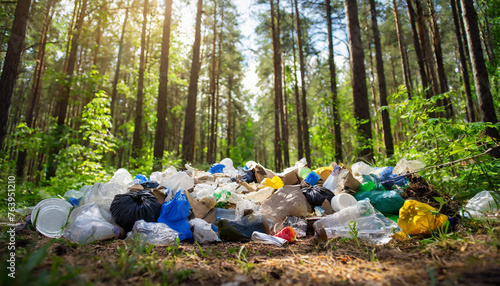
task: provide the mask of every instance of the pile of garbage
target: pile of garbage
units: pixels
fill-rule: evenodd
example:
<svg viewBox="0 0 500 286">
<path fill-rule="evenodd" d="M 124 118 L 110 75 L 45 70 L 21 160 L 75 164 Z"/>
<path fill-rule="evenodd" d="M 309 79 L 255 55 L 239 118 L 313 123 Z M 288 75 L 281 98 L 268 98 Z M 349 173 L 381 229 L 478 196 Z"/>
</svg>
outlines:
<svg viewBox="0 0 500 286">
<path fill-rule="evenodd" d="M 308 235 L 315 235 L 323 242 L 335 237 L 351 237 L 353 233 L 370 244 L 387 244 L 396 232 L 401 238 L 410 235 L 429 235 L 448 222 L 449 218 L 429 205 L 415 200 L 404 200 L 401 195 L 408 182 L 407 174 L 416 172 L 425 166 L 419 161 L 400 160 L 395 167 L 376 168 L 359 161 L 349 168 L 335 163 L 315 170 L 308 169 L 304 158 L 293 166 L 278 174 L 253 161 L 247 162 L 244 167 L 234 168 L 232 159 L 226 158 L 206 171 L 199 170 L 187 165 L 185 170 L 179 171 L 172 166 L 161 172 L 154 172 L 148 177 L 141 174 L 134 177 L 125 169 L 119 169 L 109 182 L 83 186 L 79 191 L 70 190 L 65 193 L 63 198 L 49 198 L 38 203 L 31 211 L 29 219 L 39 232 L 48 237 L 64 237 L 71 241 L 82 244 L 109 239 L 140 239 L 154 245 L 172 245 L 176 240 L 197 242 L 201 244 L 224 241 L 254 241 L 280 246 L 293 242 Z M 462 211 L 462 216 L 476 217 L 498 210 L 496 193 L 481 192 Z"/>
</svg>

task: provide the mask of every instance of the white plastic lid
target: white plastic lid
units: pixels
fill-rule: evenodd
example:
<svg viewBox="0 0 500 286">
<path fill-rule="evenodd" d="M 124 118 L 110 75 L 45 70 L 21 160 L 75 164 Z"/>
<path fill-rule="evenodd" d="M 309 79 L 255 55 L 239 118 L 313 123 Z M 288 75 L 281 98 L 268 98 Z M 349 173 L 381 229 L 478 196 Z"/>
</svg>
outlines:
<svg viewBox="0 0 500 286">
<path fill-rule="evenodd" d="M 41 201 L 36 205 L 32 212 L 32 218 L 33 224 L 39 232 L 48 237 L 55 238 L 59 238 L 62 234 L 64 228 L 67 222 L 72 206 L 71 204 L 64 200 L 55 198 L 50 198 Z"/>
</svg>

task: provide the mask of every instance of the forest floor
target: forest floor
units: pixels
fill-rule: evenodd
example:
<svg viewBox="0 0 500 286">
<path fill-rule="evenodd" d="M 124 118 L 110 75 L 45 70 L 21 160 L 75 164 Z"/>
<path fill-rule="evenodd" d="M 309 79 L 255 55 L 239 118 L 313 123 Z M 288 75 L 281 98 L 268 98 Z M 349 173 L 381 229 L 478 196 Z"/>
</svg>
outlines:
<svg viewBox="0 0 500 286">
<path fill-rule="evenodd" d="M 162 247 L 156 246 L 142 247 L 129 241 L 117 240 L 81 245 L 70 243 L 63 239 L 53 240 L 27 228 L 19 232 L 16 237 L 18 253 L 24 252 L 25 259 L 19 267 L 16 279 L 6 278 L 4 266 L 2 270 L 2 285 L 14 284 L 21 285 L 34 284 L 38 285 L 77 284 L 117 285 L 130 284 L 134 285 L 155 284 L 208 285 L 251 285 L 256 284 L 279 285 L 323 285 L 327 284 L 356 285 L 500 285 L 500 223 L 488 222 L 488 227 L 473 234 L 461 227 L 451 235 L 440 239 L 412 239 L 404 241 L 393 240 L 385 246 L 372 246 L 361 242 L 358 246 L 354 240 L 335 238 L 327 244 L 321 243 L 312 235 L 282 248 L 253 242 L 241 243 L 222 243 L 202 245 L 181 242 L 179 246 Z M 1 256 L 6 258 L 7 242 L 2 239 Z"/>
</svg>

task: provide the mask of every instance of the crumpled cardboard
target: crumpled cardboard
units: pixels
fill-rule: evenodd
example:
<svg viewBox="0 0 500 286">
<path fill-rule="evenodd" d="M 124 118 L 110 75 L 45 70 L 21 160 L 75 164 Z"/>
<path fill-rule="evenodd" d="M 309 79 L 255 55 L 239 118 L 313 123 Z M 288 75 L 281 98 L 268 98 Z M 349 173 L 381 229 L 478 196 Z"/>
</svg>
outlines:
<svg viewBox="0 0 500 286">
<path fill-rule="evenodd" d="M 360 182 L 354 178 L 354 177 L 350 171 L 346 169 L 342 169 L 339 175 L 338 176 L 337 184 L 335 190 L 333 191 L 335 195 L 337 195 L 341 193 L 346 193 L 350 194 L 354 196 L 357 191 L 360 184 Z"/>
<path fill-rule="evenodd" d="M 296 185 L 300 183 L 300 178 L 298 174 L 298 168 L 295 168 L 294 170 L 280 176 L 279 176 L 282 180 L 285 186 L 286 185 Z"/>
<path fill-rule="evenodd" d="M 216 204 L 216 202 L 215 198 L 211 196 L 207 197 L 204 198 L 199 201 L 198 201 L 191 196 L 190 192 L 185 192 L 186 196 L 187 199 L 192 209 L 193 214 L 195 218 L 199 218 L 203 219 L 208 214 L 210 210 L 214 208 Z"/>
<path fill-rule="evenodd" d="M 303 217 L 307 216 L 308 212 L 308 204 L 306 198 L 302 193 L 300 186 L 285 186 L 277 191 L 266 200 L 262 203 L 260 213 L 271 219 L 275 223 L 283 221 L 287 216 L 292 216 Z"/>
</svg>

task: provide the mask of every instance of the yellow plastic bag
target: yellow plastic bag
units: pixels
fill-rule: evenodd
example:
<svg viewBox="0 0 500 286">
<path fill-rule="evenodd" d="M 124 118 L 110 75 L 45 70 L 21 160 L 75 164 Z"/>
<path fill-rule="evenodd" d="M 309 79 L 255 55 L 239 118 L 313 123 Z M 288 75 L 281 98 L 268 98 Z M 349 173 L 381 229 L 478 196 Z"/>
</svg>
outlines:
<svg viewBox="0 0 500 286">
<path fill-rule="evenodd" d="M 331 167 L 322 167 L 314 171 L 321 177 L 321 179 L 324 181 L 326 181 L 329 175 L 330 175 L 333 170 L 333 168 Z"/>
<path fill-rule="evenodd" d="M 404 204 L 399 211 L 399 217 L 398 224 L 401 228 L 406 234 L 430 234 L 432 230 L 442 227 L 443 223 L 447 221 L 448 217 L 442 214 L 436 213 L 436 209 L 426 204 L 413 200 L 407 200 Z"/>
<path fill-rule="evenodd" d="M 276 176 L 275 176 L 271 179 L 267 178 L 266 177 L 262 183 L 264 186 L 273 188 L 274 189 L 279 189 L 283 187 L 284 185 L 284 184 L 280 177 Z"/>
</svg>

